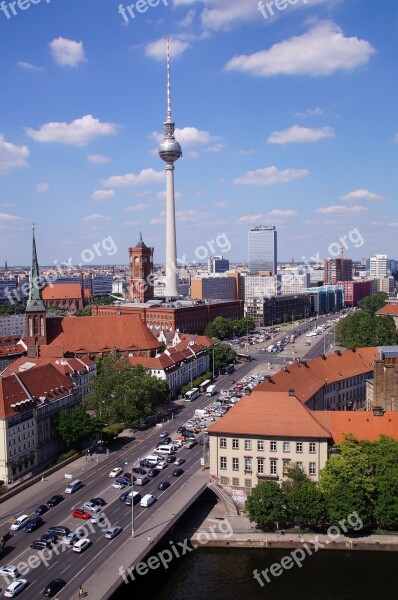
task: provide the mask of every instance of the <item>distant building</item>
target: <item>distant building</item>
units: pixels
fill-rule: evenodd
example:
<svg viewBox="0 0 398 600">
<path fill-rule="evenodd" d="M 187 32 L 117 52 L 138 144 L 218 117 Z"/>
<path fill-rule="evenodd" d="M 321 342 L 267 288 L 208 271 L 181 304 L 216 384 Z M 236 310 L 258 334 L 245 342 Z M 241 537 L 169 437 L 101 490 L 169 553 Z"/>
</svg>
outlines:
<svg viewBox="0 0 398 600">
<path fill-rule="evenodd" d="M 333 258 L 327 258 L 324 262 L 324 283 L 327 285 L 335 285 L 337 281 L 348 281 L 352 280 L 353 270 L 353 265 L 351 259 Z"/>
<path fill-rule="evenodd" d="M 92 292 L 88 289 L 84 289 L 79 283 L 63 283 L 65 284 L 45 285 L 42 290 L 42 296 L 44 304 L 46 308 L 57 307 L 65 308 L 72 312 L 82 309 L 92 301 Z"/>
<path fill-rule="evenodd" d="M 252 318 L 257 326 L 268 326 L 288 322 L 295 319 L 306 318 L 310 315 L 310 300 L 308 295 L 302 294 L 292 294 L 290 295 L 284 295 L 260 298 L 251 298 L 246 301 L 245 306 L 245 316 Z"/>
<path fill-rule="evenodd" d="M 366 410 L 370 411 L 377 407 L 381 407 L 385 411 L 398 411 L 398 346 L 383 346 L 377 348 L 378 356 L 374 366 L 374 378 L 366 380 Z"/>
<path fill-rule="evenodd" d="M 350 307 L 356 307 L 359 300 L 365 297 L 372 295 L 373 291 L 373 281 L 369 280 L 363 280 L 357 281 L 339 281 L 335 284 L 343 289 L 345 306 Z"/>
<path fill-rule="evenodd" d="M 236 283 L 234 279 L 226 276 L 210 276 L 212 277 L 192 278 L 191 281 L 191 299 L 208 300 L 237 300 L 236 291 Z"/>
<path fill-rule="evenodd" d="M 283 295 L 292 294 L 297 294 L 302 293 L 304 289 L 309 288 L 311 284 L 310 277 L 310 273 L 306 272 L 303 273 L 298 270 L 296 271 L 280 271 L 281 281 L 281 292 Z"/>
<path fill-rule="evenodd" d="M 21 338 L 25 337 L 26 333 L 26 319 L 24 314 L 18 314 L 16 315 L 8 315 L 0 317 L 0 337 L 9 336 L 18 336 Z"/>
<path fill-rule="evenodd" d="M 0 376 L 5 369 L 19 358 L 26 354 L 26 346 L 23 341 L 20 335 L 16 336 L 6 336 L 0 337 Z"/>
<path fill-rule="evenodd" d="M 249 231 L 248 236 L 249 270 L 251 275 L 256 275 L 260 272 L 267 271 L 273 275 L 277 275 L 277 231 L 275 226 L 255 226 Z"/>
<path fill-rule="evenodd" d="M 281 274 L 270 276 L 256 276 L 248 275 L 244 278 L 245 292 L 245 301 L 247 302 L 249 299 L 256 298 L 272 297 L 281 294 Z"/>
<path fill-rule="evenodd" d="M 311 314 L 326 314 L 330 312 L 337 312 L 344 308 L 344 292 L 342 287 L 335 285 L 327 285 L 309 289 L 303 291 L 311 297 Z"/>
<path fill-rule="evenodd" d="M 152 273 L 153 269 L 153 255 L 154 249 L 146 246 L 142 239 L 142 235 L 140 233 L 140 239 L 136 246 L 129 248 L 129 263 L 131 271 L 131 276 L 129 292 L 130 299 L 140 302 L 146 302 L 154 298 L 154 294 L 153 277 Z"/>
<path fill-rule="evenodd" d="M 369 269 L 369 274 L 371 278 L 383 277 L 388 275 L 388 259 L 386 254 L 377 254 L 371 257 L 370 256 Z"/>
<path fill-rule="evenodd" d="M 387 276 L 378 276 L 376 279 L 377 291 L 381 293 L 385 293 L 389 295 L 390 296 L 394 294 L 395 290 L 395 280 L 393 276 L 385 275 Z"/>
<path fill-rule="evenodd" d="M 208 272 L 209 274 L 214 273 L 223 273 L 229 270 L 229 260 L 223 258 L 223 256 L 211 256 L 208 260 Z"/>
</svg>

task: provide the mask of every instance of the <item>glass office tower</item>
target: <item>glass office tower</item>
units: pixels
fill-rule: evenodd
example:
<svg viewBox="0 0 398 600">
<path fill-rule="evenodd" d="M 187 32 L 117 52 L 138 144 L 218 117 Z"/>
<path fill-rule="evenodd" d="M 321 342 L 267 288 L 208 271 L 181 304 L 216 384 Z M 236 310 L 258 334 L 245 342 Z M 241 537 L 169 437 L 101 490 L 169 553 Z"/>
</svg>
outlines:
<svg viewBox="0 0 398 600">
<path fill-rule="evenodd" d="M 272 276 L 277 274 L 277 232 L 275 226 L 255 226 L 249 231 L 248 238 L 249 264 L 249 270 L 251 275 L 256 275 L 260 272 L 270 272 Z"/>
</svg>

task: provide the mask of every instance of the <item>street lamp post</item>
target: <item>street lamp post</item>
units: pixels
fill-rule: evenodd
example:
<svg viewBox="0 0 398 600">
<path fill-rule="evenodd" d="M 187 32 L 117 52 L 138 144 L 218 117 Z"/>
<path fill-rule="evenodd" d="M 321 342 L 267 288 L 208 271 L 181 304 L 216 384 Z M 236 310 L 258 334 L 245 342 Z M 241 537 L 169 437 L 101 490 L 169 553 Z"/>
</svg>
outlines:
<svg viewBox="0 0 398 600">
<path fill-rule="evenodd" d="M 100 427 L 101 427 L 100 432 L 100 438 L 101 448 L 103 443 L 102 432 L 102 407 L 105 403 L 105 401 L 101 401 L 99 405 L 99 409 Z"/>
<path fill-rule="evenodd" d="M 135 537 L 134 528 L 134 503 L 133 490 L 134 484 L 133 467 L 133 463 L 131 463 L 131 465 L 127 462 L 126 461 L 124 465 L 129 466 L 131 473 L 131 478 L 132 476 L 131 483 L 132 481 L 131 490 L 131 537 L 133 538 Z"/>
<path fill-rule="evenodd" d="M 204 432 L 203 435 L 203 456 L 202 461 L 203 465 L 203 469 L 206 468 L 206 450 L 208 438 L 208 436 L 207 432 Z"/>
</svg>

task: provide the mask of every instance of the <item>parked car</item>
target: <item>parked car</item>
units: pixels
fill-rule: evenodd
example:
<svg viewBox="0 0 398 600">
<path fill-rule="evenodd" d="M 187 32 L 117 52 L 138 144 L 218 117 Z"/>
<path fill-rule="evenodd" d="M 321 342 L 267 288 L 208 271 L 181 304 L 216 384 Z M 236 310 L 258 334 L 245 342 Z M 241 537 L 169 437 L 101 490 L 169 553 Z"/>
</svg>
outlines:
<svg viewBox="0 0 398 600">
<path fill-rule="evenodd" d="M 132 496 L 134 499 L 134 505 L 141 501 L 141 494 L 137 492 L 133 492 L 133 494 L 130 492 L 127 497 L 125 503 L 127 506 L 131 506 L 132 500 Z"/>
<path fill-rule="evenodd" d="M 110 473 L 109 472 L 109 477 L 114 478 L 121 474 L 123 470 L 123 469 L 119 467 L 114 467 Z"/>
<path fill-rule="evenodd" d="M 112 526 L 107 530 L 105 534 L 105 538 L 109 539 L 113 539 L 122 532 L 122 527 L 118 526 Z"/>
<path fill-rule="evenodd" d="M 107 504 L 105 500 L 104 499 L 100 497 L 97 497 L 95 498 L 90 499 L 90 500 L 91 503 L 96 504 L 101 507 L 106 505 Z"/>
<path fill-rule="evenodd" d="M 157 468 L 161 470 L 165 469 L 168 465 L 167 461 L 162 461 L 158 463 Z"/>
<path fill-rule="evenodd" d="M 140 475 L 146 475 L 146 470 L 141 467 L 135 467 L 134 469 L 133 467 L 133 472 Z"/>
<path fill-rule="evenodd" d="M 48 541 L 54 544 L 58 542 L 58 535 L 57 535 L 53 533 L 45 533 L 47 534 L 43 534 L 40 539 L 44 541 Z"/>
<path fill-rule="evenodd" d="M 116 480 L 117 483 L 121 483 L 126 486 L 131 486 L 132 484 L 132 480 L 128 478 L 120 476 L 121 477 L 117 477 Z"/>
<path fill-rule="evenodd" d="M 67 535 L 70 533 L 70 529 L 68 527 L 64 526 L 53 526 L 49 528 L 48 533 L 54 533 L 57 535 Z"/>
<path fill-rule="evenodd" d="M 40 516 L 44 514 L 44 513 L 48 511 L 48 507 L 45 505 L 39 505 L 34 512 L 35 516 Z"/>
<path fill-rule="evenodd" d="M 43 520 L 40 516 L 36 516 L 29 520 L 26 524 L 24 528 L 25 533 L 30 533 L 34 531 L 44 524 Z"/>
<path fill-rule="evenodd" d="M 155 468 L 148 470 L 148 477 L 150 477 L 152 478 L 156 476 L 160 473 L 159 469 Z"/>
<path fill-rule="evenodd" d="M 178 458 L 174 461 L 174 465 L 177 466 L 179 466 L 183 464 L 184 462 L 185 464 L 185 459 L 180 457 Z"/>
<path fill-rule="evenodd" d="M 52 597 L 59 592 L 62 588 L 66 586 L 66 582 L 64 580 L 60 579 L 55 579 L 50 581 L 47 585 L 44 590 L 43 595 L 47 597 Z"/>
<path fill-rule="evenodd" d="M 14 531 L 18 530 L 25 526 L 29 520 L 30 520 L 29 515 L 23 515 L 19 517 L 18 517 L 11 526 L 10 529 Z"/>
<path fill-rule="evenodd" d="M 44 540 L 35 540 L 34 542 L 30 544 L 30 548 L 35 549 L 41 550 L 44 549 L 50 549 L 53 547 L 52 546 L 51 542 Z"/>
<path fill-rule="evenodd" d="M 168 455 L 166 459 L 166 463 L 172 463 L 176 461 L 176 456 L 174 455 Z"/>
<path fill-rule="evenodd" d="M 9 578 L 17 578 L 21 576 L 21 575 L 16 566 L 9 564 L 10 565 L 5 565 L 0 567 L 0 575 Z"/>
<path fill-rule="evenodd" d="M 128 496 L 130 492 L 128 491 L 123 492 L 119 497 L 119 500 L 125 502 L 127 497 Z"/>
<path fill-rule="evenodd" d="M 82 509 L 83 509 L 91 513 L 101 512 L 101 507 L 97 504 L 90 501 L 83 503 Z"/>
<path fill-rule="evenodd" d="M 75 532 L 71 532 L 64 536 L 61 542 L 69 546 L 72 546 L 79 538 L 78 534 Z"/>
<path fill-rule="evenodd" d="M 180 468 L 176 468 L 178 469 L 174 469 L 174 472 L 173 470 L 172 474 L 174 477 L 178 477 L 182 475 L 184 472 L 184 470 Z"/>
<path fill-rule="evenodd" d="M 161 433 L 159 437 L 162 438 L 164 438 L 168 436 L 169 435 L 167 431 L 165 431 Z"/>
<path fill-rule="evenodd" d="M 87 511 L 83 509 L 73 509 L 71 513 L 72 517 L 86 520 L 90 518 L 91 516 L 91 514 Z"/>
<path fill-rule="evenodd" d="M 148 483 L 149 483 L 150 480 L 147 475 L 145 475 L 138 478 L 137 477 L 136 485 L 142 486 Z"/>
<path fill-rule="evenodd" d="M 126 486 L 126 484 L 119 482 L 115 482 L 112 486 L 113 488 L 117 489 L 121 490 L 119 489 L 124 489 Z"/>
<path fill-rule="evenodd" d="M 18 595 L 22 590 L 26 588 L 29 584 L 28 580 L 24 579 L 18 579 L 18 580 L 11 583 L 6 589 L 3 596 L 12 598 Z"/>
<path fill-rule="evenodd" d="M 132 478 L 132 473 L 130 472 L 124 472 L 123 475 L 123 477 L 131 480 Z"/>
<path fill-rule="evenodd" d="M 161 490 L 166 490 L 171 484 L 167 481 L 161 481 L 158 485 L 158 489 Z"/>
<path fill-rule="evenodd" d="M 55 506 L 64 500 L 64 498 L 62 495 L 58 494 L 53 496 L 47 501 L 47 506 L 49 507 L 53 507 Z"/>
</svg>

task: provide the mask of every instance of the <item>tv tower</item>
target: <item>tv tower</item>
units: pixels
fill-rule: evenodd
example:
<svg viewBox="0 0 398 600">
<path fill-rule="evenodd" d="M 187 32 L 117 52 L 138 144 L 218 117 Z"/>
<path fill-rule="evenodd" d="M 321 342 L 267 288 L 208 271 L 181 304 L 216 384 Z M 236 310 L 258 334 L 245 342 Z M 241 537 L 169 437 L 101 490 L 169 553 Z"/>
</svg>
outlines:
<svg viewBox="0 0 398 600">
<path fill-rule="evenodd" d="M 174 162 L 182 156 L 181 146 L 175 139 L 174 135 L 175 127 L 171 114 L 171 96 L 170 73 L 170 41 L 167 37 L 167 118 L 164 124 L 164 140 L 159 144 L 158 152 L 161 159 L 166 162 L 166 216 L 166 297 L 173 298 L 178 297 L 178 286 L 176 236 L 175 213 L 174 180 Z"/>
</svg>

